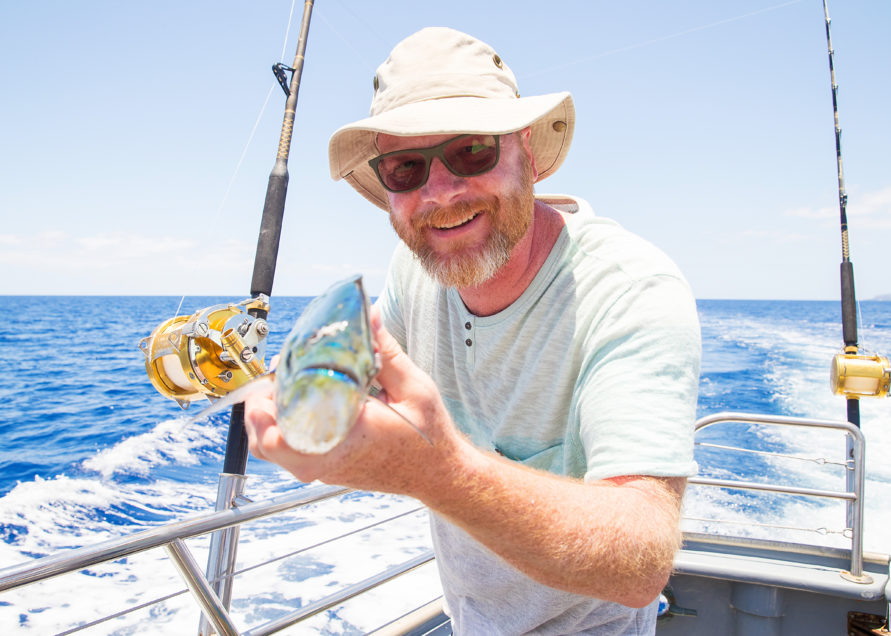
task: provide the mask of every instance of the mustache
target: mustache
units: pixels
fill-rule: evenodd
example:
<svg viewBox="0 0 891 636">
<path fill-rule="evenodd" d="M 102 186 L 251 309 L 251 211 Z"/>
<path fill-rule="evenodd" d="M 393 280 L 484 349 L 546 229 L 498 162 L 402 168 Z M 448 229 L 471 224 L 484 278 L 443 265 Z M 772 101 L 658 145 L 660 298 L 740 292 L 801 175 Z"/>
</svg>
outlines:
<svg viewBox="0 0 891 636">
<path fill-rule="evenodd" d="M 413 230 L 418 231 L 430 226 L 438 227 L 451 224 L 459 220 L 468 218 L 472 215 L 488 209 L 493 209 L 492 203 L 481 198 L 471 201 L 462 201 L 451 205 L 432 208 L 419 213 L 410 220 Z"/>
</svg>

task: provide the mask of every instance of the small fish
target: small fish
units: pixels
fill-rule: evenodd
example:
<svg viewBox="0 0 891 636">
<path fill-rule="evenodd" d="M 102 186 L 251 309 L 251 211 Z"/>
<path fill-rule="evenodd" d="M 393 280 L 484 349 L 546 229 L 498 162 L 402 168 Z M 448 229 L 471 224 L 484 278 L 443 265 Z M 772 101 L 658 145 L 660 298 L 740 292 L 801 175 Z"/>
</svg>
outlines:
<svg viewBox="0 0 891 636">
<path fill-rule="evenodd" d="M 294 325 L 283 345 L 277 369 L 234 391 L 197 415 L 194 420 L 201 419 L 230 405 L 242 401 L 250 394 L 267 385 L 273 376 L 278 426 L 286 442 L 298 452 L 317 454 L 328 452 L 343 440 L 351 430 L 366 399 L 373 396 L 373 380 L 380 369 L 374 346 L 369 316 L 369 302 L 363 287 L 361 276 L 355 276 L 335 284 L 311 301 Z M 387 403 L 381 401 L 431 444 L 430 439 L 413 423 Z"/>
<path fill-rule="evenodd" d="M 337 283 L 311 301 L 299 318 L 285 341 L 275 376 L 275 396 L 278 426 L 287 443 L 296 450 L 306 453 L 325 453 L 344 439 L 356 420 L 379 368 L 375 357 L 369 315 L 369 302 L 362 285 L 361 277 L 357 276 Z"/>
</svg>

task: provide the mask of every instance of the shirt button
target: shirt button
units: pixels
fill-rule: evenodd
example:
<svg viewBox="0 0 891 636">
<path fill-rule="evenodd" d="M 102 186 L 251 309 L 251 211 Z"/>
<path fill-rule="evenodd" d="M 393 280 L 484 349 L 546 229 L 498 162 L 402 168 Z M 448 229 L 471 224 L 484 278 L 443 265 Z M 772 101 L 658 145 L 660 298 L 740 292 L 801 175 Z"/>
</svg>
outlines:
<svg viewBox="0 0 891 636">
<path fill-rule="evenodd" d="M 472 326 L 470 322 L 466 322 L 464 326 L 465 326 L 465 329 L 470 330 Z"/>
<path fill-rule="evenodd" d="M 472 346 L 472 340 L 468 338 L 468 339 L 465 340 L 465 343 L 468 347 Z"/>
</svg>

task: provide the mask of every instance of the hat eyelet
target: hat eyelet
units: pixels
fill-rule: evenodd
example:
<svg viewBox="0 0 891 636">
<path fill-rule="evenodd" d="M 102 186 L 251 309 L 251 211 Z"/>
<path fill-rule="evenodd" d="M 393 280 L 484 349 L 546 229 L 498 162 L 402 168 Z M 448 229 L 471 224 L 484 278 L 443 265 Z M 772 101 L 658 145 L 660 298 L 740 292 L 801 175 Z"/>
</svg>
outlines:
<svg viewBox="0 0 891 636">
<path fill-rule="evenodd" d="M 374 90 L 376 93 L 379 88 L 379 79 L 377 75 L 375 75 L 373 79 L 373 84 Z"/>
<path fill-rule="evenodd" d="M 496 66 L 500 69 L 503 69 L 503 63 L 499 55 L 497 53 L 493 55 L 493 61 Z"/>
<path fill-rule="evenodd" d="M 555 120 L 552 124 L 552 129 L 556 132 L 563 132 L 566 130 L 567 126 L 566 122 L 561 120 Z"/>
</svg>

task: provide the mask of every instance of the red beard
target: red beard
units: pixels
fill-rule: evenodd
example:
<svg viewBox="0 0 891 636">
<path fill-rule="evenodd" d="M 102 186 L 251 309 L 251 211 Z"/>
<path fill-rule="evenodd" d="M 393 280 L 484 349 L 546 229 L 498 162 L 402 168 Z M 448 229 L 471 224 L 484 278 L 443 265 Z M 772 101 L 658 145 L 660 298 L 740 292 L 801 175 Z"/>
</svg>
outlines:
<svg viewBox="0 0 891 636">
<path fill-rule="evenodd" d="M 528 162 L 524 162 L 522 172 L 515 188 L 500 196 L 494 195 L 480 198 L 470 202 L 461 202 L 454 205 L 427 210 L 412 217 L 408 223 L 399 222 L 391 215 L 391 223 L 399 236 L 418 258 L 428 273 L 443 286 L 460 288 L 475 287 L 490 279 L 502 267 L 508 262 L 513 249 L 531 226 L 534 203 L 531 169 Z M 447 251 L 437 251 L 428 240 L 427 234 L 430 228 L 448 227 L 471 217 L 473 213 L 487 214 L 491 223 L 491 230 L 484 240 L 457 238 L 449 244 Z"/>
</svg>

